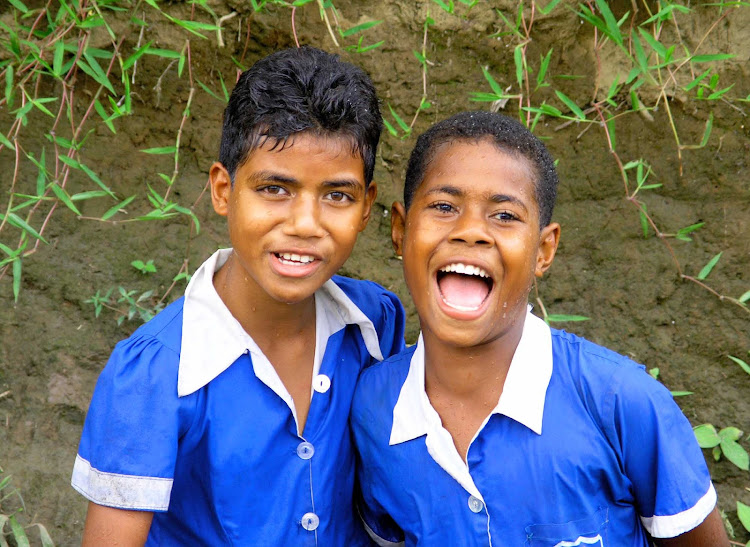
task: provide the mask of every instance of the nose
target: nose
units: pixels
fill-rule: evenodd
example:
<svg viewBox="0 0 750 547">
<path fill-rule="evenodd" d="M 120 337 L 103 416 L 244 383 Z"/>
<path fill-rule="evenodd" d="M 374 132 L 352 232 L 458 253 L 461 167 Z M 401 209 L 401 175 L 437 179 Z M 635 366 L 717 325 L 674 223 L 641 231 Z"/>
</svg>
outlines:
<svg viewBox="0 0 750 547">
<path fill-rule="evenodd" d="M 491 245 L 493 241 L 488 231 L 487 221 L 482 212 L 477 211 L 465 210 L 457 217 L 450 234 L 450 240 L 454 242 L 464 243 L 472 246 L 477 245 Z"/>
<path fill-rule="evenodd" d="M 308 196 L 301 194 L 296 196 L 289 211 L 290 215 L 286 221 L 284 227 L 285 234 L 302 238 L 307 238 L 322 237 L 324 230 L 321 223 L 321 206 L 315 196 Z"/>
</svg>

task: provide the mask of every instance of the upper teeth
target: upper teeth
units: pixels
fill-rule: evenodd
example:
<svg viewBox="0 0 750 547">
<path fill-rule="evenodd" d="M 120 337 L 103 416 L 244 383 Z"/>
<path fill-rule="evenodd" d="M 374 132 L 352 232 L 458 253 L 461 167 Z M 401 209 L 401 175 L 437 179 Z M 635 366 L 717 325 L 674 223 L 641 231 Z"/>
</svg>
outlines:
<svg viewBox="0 0 750 547">
<path fill-rule="evenodd" d="M 440 268 L 440 271 L 445 272 L 452 272 L 467 275 L 474 275 L 482 277 L 490 277 L 488 273 L 484 270 L 478 266 L 468 265 L 461 263 L 453 263 Z"/>
<path fill-rule="evenodd" d="M 312 256 L 308 255 L 302 255 L 290 253 L 279 253 L 278 256 L 284 260 L 296 262 L 307 263 L 314 261 L 316 259 Z"/>
</svg>

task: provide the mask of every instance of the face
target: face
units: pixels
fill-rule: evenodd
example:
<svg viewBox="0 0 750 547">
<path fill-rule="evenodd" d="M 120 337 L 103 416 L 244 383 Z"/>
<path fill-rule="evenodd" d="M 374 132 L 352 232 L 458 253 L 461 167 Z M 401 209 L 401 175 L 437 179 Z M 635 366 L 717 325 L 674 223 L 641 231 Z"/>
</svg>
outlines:
<svg viewBox="0 0 750 547">
<path fill-rule="evenodd" d="M 231 270 L 242 275 L 227 275 L 231 290 L 259 304 L 269 298 L 274 301 L 292 304 L 305 301 L 341 267 L 352 251 L 358 234 L 365 228 L 376 193 L 374 182 L 365 188 L 363 160 L 357 155 L 352 155 L 349 141 L 334 137 L 320 137 L 302 133 L 294 137 L 286 148 L 271 150 L 271 144 L 265 144 L 251 153 L 246 161 L 237 169 L 233 186 L 225 168 L 219 162 L 213 165 L 210 172 L 213 205 L 217 213 L 227 217 L 230 239 L 233 246 Z"/>
<path fill-rule="evenodd" d="M 395 251 L 403 256 L 404 276 L 419 315 L 424 337 L 436 337 L 443 343 L 459 347 L 477 346 L 499 340 L 508 335 L 520 337 L 530 289 L 536 276 L 541 276 L 551 264 L 559 239 L 560 225 L 551 224 L 543 229 L 539 228 L 539 212 L 534 193 L 534 172 L 526 158 L 516 158 L 501 151 L 490 141 L 469 142 L 458 141 L 440 146 L 426 170 L 423 182 L 417 189 L 408 213 L 401 204 L 394 204 L 392 219 L 392 234 Z"/>
</svg>

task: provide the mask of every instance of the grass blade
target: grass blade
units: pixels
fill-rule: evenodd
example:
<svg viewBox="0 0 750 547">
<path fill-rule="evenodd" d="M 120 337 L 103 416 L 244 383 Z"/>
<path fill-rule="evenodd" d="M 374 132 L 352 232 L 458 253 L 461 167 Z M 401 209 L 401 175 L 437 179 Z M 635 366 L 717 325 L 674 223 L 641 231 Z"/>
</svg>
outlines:
<svg viewBox="0 0 750 547">
<path fill-rule="evenodd" d="M 723 252 L 721 252 L 716 255 L 702 268 L 697 277 L 698 280 L 705 280 L 711 272 L 718 262 Z"/>
<path fill-rule="evenodd" d="M 581 120 L 586 120 L 586 117 L 582 110 L 568 97 L 560 91 L 556 90 L 555 92 L 558 98 Z"/>
<path fill-rule="evenodd" d="M 729 355 L 728 356 L 728 357 L 740 366 L 746 373 L 750 374 L 750 364 L 749 364 L 743 360 L 733 356 Z"/>
<path fill-rule="evenodd" d="M 111 208 L 103 215 L 102 214 L 101 220 L 107 220 L 113 216 L 129 204 L 134 200 L 136 196 L 134 195 L 128 198 L 127 198 Z"/>
</svg>

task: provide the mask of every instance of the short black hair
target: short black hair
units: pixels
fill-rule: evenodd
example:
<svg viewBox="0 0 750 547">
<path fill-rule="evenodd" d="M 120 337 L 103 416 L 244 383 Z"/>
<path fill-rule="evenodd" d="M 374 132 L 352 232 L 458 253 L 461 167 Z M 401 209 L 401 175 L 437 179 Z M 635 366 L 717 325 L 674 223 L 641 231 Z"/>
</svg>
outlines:
<svg viewBox="0 0 750 547">
<path fill-rule="evenodd" d="M 249 69 L 242 73 L 231 95 L 224 114 L 219 160 L 228 171 L 233 182 L 237 168 L 246 161 L 250 153 L 271 139 L 272 150 L 279 146 L 283 149 L 295 134 L 306 132 L 316 135 L 341 137 L 350 140 L 353 154 L 361 156 L 364 164 L 365 183 L 369 185 L 373 177 L 375 154 L 383 124 L 374 85 L 368 75 L 360 68 L 341 60 L 338 56 L 308 46 L 277 51 L 259 60 Z"/>
<path fill-rule="evenodd" d="M 535 172 L 536 178 L 534 182 L 535 196 L 539 208 L 541 228 L 550 224 L 557 192 L 558 178 L 553 159 L 544 144 L 519 122 L 501 114 L 484 111 L 469 111 L 457 114 L 434 125 L 419 137 L 410 157 L 405 178 L 404 201 L 406 209 L 410 207 L 414 194 L 423 181 L 427 166 L 433 160 L 438 149 L 443 145 L 463 140 L 475 142 L 485 139 L 491 140 L 499 150 L 517 157 L 521 156 L 527 159 Z"/>
</svg>

